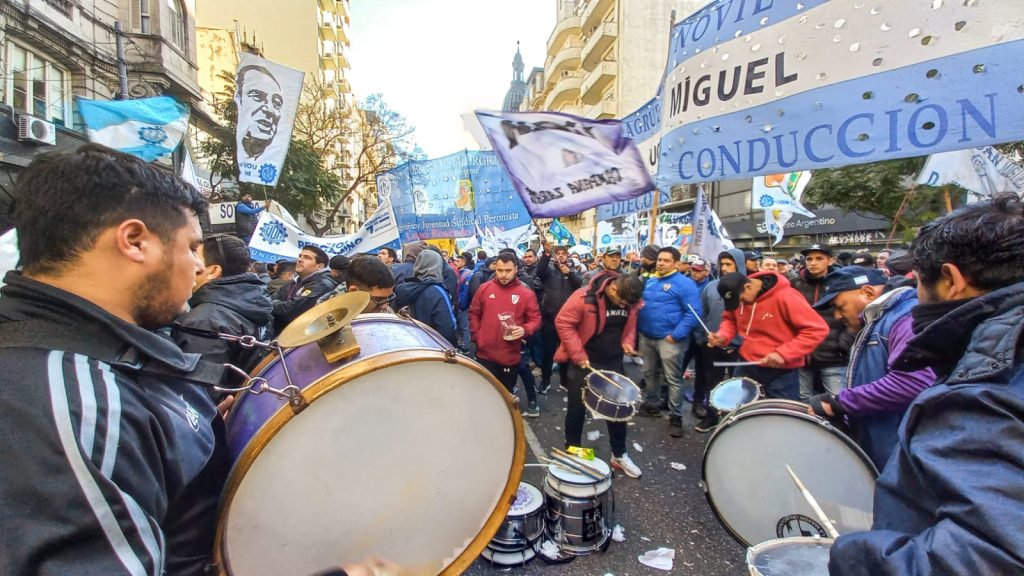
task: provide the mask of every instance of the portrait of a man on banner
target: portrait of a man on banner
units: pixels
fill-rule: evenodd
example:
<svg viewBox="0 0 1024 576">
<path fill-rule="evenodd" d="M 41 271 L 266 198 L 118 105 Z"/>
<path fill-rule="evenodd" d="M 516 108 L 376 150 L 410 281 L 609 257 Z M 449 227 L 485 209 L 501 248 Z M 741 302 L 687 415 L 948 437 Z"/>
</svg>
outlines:
<svg viewBox="0 0 1024 576">
<path fill-rule="evenodd" d="M 240 181 L 276 186 L 288 150 L 297 106 L 300 98 L 304 73 L 282 66 L 248 53 L 243 53 L 236 75 L 236 89 L 235 100 L 238 111 L 236 139 Z"/>
</svg>

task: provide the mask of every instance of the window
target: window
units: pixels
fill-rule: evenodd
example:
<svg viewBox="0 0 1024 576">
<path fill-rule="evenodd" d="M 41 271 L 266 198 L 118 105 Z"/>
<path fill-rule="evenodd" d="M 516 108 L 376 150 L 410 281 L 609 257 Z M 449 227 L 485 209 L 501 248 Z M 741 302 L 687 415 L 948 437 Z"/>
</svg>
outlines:
<svg viewBox="0 0 1024 576">
<path fill-rule="evenodd" d="M 133 10 L 136 14 L 135 22 L 139 31 L 144 34 L 151 34 L 151 29 L 150 0 L 132 0 L 132 4 Z"/>
<path fill-rule="evenodd" d="M 6 103 L 18 111 L 31 114 L 63 126 L 71 124 L 67 119 L 68 101 L 68 93 L 66 83 L 67 73 L 55 64 L 40 56 L 13 43 L 7 43 Z"/>
<path fill-rule="evenodd" d="M 185 12 L 179 0 L 167 0 L 169 19 L 169 36 L 172 43 L 183 51 L 186 47 L 185 18 Z"/>
</svg>

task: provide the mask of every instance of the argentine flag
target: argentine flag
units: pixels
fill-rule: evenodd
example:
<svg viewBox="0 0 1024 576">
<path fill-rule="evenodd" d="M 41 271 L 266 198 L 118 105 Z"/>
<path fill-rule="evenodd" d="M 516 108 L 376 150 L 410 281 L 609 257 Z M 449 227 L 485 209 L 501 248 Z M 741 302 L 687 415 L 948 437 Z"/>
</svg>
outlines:
<svg viewBox="0 0 1024 576">
<path fill-rule="evenodd" d="M 104 145 L 119 151 L 137 156 L 148 162 L 170 155 L 182 140 L 188 125 L 188 109 L 169 96 L 158 96 L 144 99 L 112 101 L 77 98 L 79 111 L 87 129 L 88 138 L 92 142 Z"/>
</svg>

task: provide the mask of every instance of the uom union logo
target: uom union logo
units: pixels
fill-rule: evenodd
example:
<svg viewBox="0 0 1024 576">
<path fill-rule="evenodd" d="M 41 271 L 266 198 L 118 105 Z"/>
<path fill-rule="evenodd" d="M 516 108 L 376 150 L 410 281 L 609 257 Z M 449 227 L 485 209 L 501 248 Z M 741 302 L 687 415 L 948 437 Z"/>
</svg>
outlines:
<svg viewBox="0 0 1024 576">
<path fill-rule="evenodd" d="M 270 221 L 265 223 L 260 227 L 259 234 L 262 239 L 267 243 L 271 245 L 275 245 L 283 243 L 288 239 L 288 233 L 286 227 L 280 222 L 274 221 Z"/>
</svg>

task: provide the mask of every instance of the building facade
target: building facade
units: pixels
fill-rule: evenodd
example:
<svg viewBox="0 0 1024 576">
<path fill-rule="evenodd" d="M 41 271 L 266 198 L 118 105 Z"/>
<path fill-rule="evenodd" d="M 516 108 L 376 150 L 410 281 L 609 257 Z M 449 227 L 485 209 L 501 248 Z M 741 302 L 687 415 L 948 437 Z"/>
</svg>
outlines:
<svg viewBox="0 0 1024 576">
<path fill-rule="evenodd" d="M 0 226 L 5 229 L 14 180 L 36 153 L 57 149 L 74 149 L 87 141 L 74 98 L 113 99 L 119 91 L 115 22 L 119 22 L 123 31 L 127 77 L 127 98 L 140 98 L 164 94 L 172 96 L 192 109 L 192 124 L 205 124 L 211 121 L 199 108 L 200 103 L 195 32 L 195 0 L 5 0 L 0 3 L 0 55 L 3 77 L 0 87 L 0 174 Z"/>
</svg>

